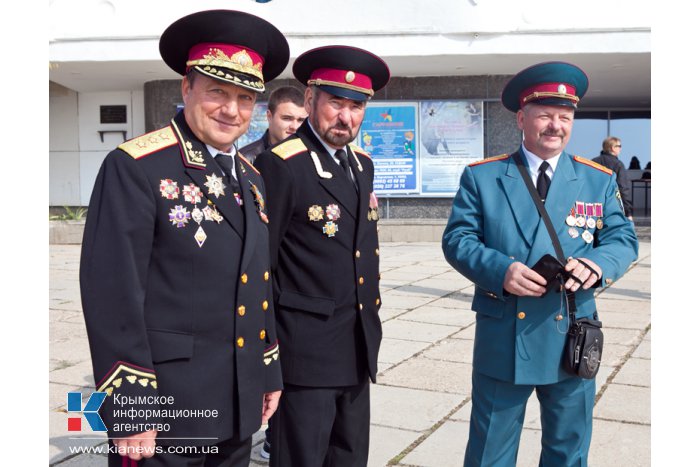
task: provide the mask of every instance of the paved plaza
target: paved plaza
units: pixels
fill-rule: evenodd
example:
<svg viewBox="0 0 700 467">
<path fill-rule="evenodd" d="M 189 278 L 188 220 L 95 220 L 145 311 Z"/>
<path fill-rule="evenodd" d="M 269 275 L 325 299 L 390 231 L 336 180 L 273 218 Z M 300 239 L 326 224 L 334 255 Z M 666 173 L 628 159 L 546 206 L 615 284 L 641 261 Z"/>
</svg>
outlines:
<svg viewBox="0 0 700 467">
<path fill-rule="evenodd" d="M 383 339 L 380 352 L 378 384 L 372 386 L 370 466 L 457 467 L 462 465 L 469 429 L 471 378 L 475 315 L 470 309 L 475 286 L 450 267 L 443 257 L 440 244 L 435 242 L 414 243 L 392 242 L 382 244 L 381 273 Z M 649 240 L 640 242 L 639 258 L 622 278 L 598 295 L 598 309 L 604 324 L 605 344 L 602 367 L 597 377 L 597 398 L 594 410 L 593 437 L 589 462 L 592 467 L 623 465 L 627 467 L 647 467 L 651 465 L 651 250 Z M 50 316 L 49 415 L 50 419 L 49 464 L 63 467 L 107 466 L 106 456 L 71 452 L 71 447 L 104 445 L 107 438 L 84 431 L 77 434 L 67 431 L 66 392 L 80 391 L 87 395 L 94 391 L 89 350 L 81 308 L 78 281 L 79 245 L 50 245 Z M 537 400 L 534 394 L 528 407 L 519 452 L 518 467 L 537 466 L 540 447 L 540 426 Z M 259 455 L 263 435 L 262 430 L 255 435 L 251 466 L 268 465 Z"/>
</svg>

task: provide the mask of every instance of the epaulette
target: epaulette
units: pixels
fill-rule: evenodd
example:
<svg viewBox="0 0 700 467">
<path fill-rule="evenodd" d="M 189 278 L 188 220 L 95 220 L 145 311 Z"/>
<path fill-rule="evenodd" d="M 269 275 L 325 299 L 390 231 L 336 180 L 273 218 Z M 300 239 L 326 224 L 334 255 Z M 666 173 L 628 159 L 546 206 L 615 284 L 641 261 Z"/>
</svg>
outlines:
<svg viewBox="0 0 700 467">
<path fill-rule="evenodd" d="M 363 155 L 364 156 L 371 159 L 371 155 L 360 147 L 352 143 L 349 143 L 348 145 L 354 153 Z"/>
<path fill-rule="evenodd" d="M 248 160 L 242 153 L 238 152 L 238 156 L 241 161 L 242 161 L 250 168 L 259 175 L 260 175 L 260 173 Z"/>
<path fill-rule="evenodd" d="M 584 158 L 580 156 L 574 155 L 573 158 L 575 161 L 601 171 L 609 175 L 613 174 L 612 170 L 600 164 L 588 159 Z"/>
<path fill-rule="evenodd" d="M 278 145 L 271 149 L 272 152 L 281 158 L 285 160 L 291 157 L 307 150 L 307 148 L 304 143 L 300 138 L 293 138 L 282 143 Z"/>
<path fill-rule="evenodd" d="M 511 156 L 508 154 L 504 154 L 500 155 L 491 157 L 478 161 L 469 164 L 469 167 L 472 167 L 480 165 L 487 163 L 501 160 L 506 159 Z"/>
<path fill-rule="evenodd" d="M 171 127 L 168 126 L 137 137 L 125 142 L 117 147 L 128 154 L 133 158 L 137 159 L 141 158 L 164 148 L 177 144 L 177 139 Z"/>
</svg>

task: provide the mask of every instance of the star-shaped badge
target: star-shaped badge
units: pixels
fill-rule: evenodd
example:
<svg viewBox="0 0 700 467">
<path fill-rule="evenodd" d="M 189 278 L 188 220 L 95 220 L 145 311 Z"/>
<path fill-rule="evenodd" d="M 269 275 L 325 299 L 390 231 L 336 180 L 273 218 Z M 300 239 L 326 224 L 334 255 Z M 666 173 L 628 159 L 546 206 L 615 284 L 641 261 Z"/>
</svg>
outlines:
<svg viewBox="0 0 700 467">
<path fill-rule="evenodd" d="M 224 195 L 225 186 L 223 182 L 223 178 L 218 176 L 213 172 L 211 176 L 207 175 L 207 181 L 205 185 L 208 189 L 208 194 L 214 195 L 217 198 Z"/>
<path fill-rule="evenodd" d="M 191 183 L 183 188 L 183 194 L 185 201 L 195 204 L 201 201 L 202 197 L 202 193 L 199 187 L 192 183 Z"/>
</svg>

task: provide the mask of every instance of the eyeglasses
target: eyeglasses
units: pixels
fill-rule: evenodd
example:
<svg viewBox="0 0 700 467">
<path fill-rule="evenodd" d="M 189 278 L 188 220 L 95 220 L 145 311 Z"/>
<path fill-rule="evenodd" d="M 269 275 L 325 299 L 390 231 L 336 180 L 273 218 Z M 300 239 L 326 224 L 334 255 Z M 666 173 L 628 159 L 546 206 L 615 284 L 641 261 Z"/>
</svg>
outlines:
<svg viewBox="0 0 700 467">
<path fill-rule="evenodd" d="M 616 148 L 620 148 L 622 147 L 621 144 L 617 144 L 612 147 Z"/>
</svg>

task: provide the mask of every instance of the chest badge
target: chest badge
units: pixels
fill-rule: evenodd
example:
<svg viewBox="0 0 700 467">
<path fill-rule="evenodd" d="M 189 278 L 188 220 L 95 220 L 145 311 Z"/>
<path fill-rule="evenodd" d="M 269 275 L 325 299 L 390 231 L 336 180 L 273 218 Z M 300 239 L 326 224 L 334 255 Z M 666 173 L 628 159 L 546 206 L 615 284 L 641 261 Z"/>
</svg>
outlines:
<svg viewBox="0 0 700 467">
<path fill-rule="evenodd" d="M 339 219 L 341 214 L 339 206 L 335 204 L 331 204 L 326 207 L 326 216 L 330 221 L 334 221 Z"/>
<path fill-rule="evenodd" d="M 337 225 L 332 221 L 328 221 L 323 227 L 323 233 L 327 235 L 329 237 L 334 237 L 336 233 L 337 233 L 339 229 Z"/>
<path fill-rule="evenodd" d="M 207 175 L 207 181 L 205 185 L 208 189 L 208 194 L 214 195 L 217 198 L 224 195 L 225 186 L 223 183 L 223 178 L 218 176 L 213 172 L 211 176 Z"/>
<path fill-rule="evenodd" d="M 194 236 L 195 240 L 200 248 L 202 247 L 207 237 L 206 233 L 205 233 L 203 228 L 200 226 Z"/>
<path fill-rule="evenodd" d="M 191 183 L 183 188 L 183 194 L 185 201 L 195 204 L 201 202 L 202 198 L 202 193 L 199 187 L 192 183 Z"/>
<path fill-rule="evenodd" d="M 323 210 L 321 206 L 317 205 L 313 205 L 308 208 L 308 216 L 310 221 L 319 221 L 323 220 Z"/>
<path fill-rule="evenodd" d="M 169 220 L 178 228 L 185 227 L 191 217 L 190 212 L 180 204 L 170 210 L 169 216 Z"/>
<path fill-rule="evenodd" d="M 160 190 L 161 196 L 165 198 L 170 200 L 178 198 L 180 190 L 176 182 L 170 179 L 164 179 L 160 181 Z"/>
</svg>

